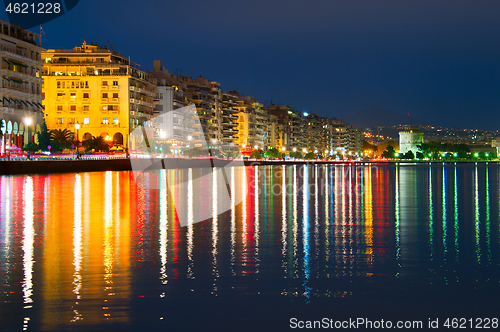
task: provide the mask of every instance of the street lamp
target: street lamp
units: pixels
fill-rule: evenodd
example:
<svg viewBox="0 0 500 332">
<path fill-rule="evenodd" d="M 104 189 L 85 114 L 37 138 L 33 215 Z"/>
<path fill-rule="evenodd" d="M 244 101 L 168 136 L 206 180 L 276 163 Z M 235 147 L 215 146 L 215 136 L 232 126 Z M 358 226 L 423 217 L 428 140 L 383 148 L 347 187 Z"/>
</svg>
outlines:
<svg viewBox="0 0 500 332">
<path fill-rule="evenodd" d="M 23 119 L 23 121 L 25 125 L 26 129 L 25 128 L 25 133 L 27 136 L 27 141 L 28 147 L 27 151 L 28 153 L 28 159 L 30 159 L 30 149 L 29 145 L 30 141 L 29 136 L 29 127 L 32 123 L 32 119 L 29 117 L 27 117 Z"/>
<path fill-rule="evenodd" d="M 78 160 L 80 156 L 79 155 L 79 148 L 80 144 L 79 139 L 79 133 L 80 125 L 77 121 L 75 124 L 75 128 L 77 132 L 77 137 L 76 135 L 77 140 L 76 138 L 77 144 L 76 148 L 77 150 L 77 158 Z"/>
<path fill-rule="evenodd" d="M 293 152 L 296 152 L 297 150 L 298 149 L 294 147 L 293 150 Z"/>
<path fill-rule="evenodd" d="M 286 147 L 284 146 L 283 145 L 281 149 L 284 153 L 286 151 Z"/>
</svg>

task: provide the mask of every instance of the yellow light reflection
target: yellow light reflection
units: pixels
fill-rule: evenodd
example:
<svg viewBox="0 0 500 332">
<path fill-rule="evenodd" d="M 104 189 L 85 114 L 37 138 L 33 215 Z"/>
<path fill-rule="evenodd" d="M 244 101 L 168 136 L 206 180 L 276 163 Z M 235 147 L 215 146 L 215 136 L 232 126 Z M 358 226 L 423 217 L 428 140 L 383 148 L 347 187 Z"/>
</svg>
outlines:
<svg viewBox="0 0 500 332">
<path fill-rule="evenodd" d="M 212 217 L 212 274 L 214 278 L 214 281 L 212 294 L 217 293 L 217 287 L 215 283 L 217 277 L 219 277 L 217 260 L 218 246 L 218 214 L 217 203 L 218 199 L 217 180 L 217 170 L 212 173 Z"/>
<path fill-rule="evenodd" d="M 364 189 L 365 197 L 364 196 L 365 204 L 365 218 L 364 222 L 365 238 L 365 242 L 367 261 L 370 265 L 373 263 L 373 209 L 372 186 L 372 171 L 371 167 L 365 167 L 365 176 L 364 176 L 366 184 Z"/>
<path fill-rule="evenodd" d="M 160 181 L 161 185 L 159 201 L 160 206 L 159 209 L 160 214 L 159 219 L 160 255 L 161 266 L 160 271 L 160 279 L 163 284 L 168 284 L 168 278 L 167 269 L 168 253 L 167 249 L 168 241 L 168 194 L 166 174 L 166 170 L 164 168 L 160 174 Z"/>
<path fill-rule="evenodd" d="M 81 297 L 80 292 L 82 288 L 82 277 L 81 273 L 82 263 L 82 196 L 82 186 L 80 174 L 76 174 L 75 177 L 74 200 L 74 215 L 73 238 L 73 264 L 74 268 L 73 279 L 73 292 L 76 297 L 75 305 L 73 308 L 74 316 L 71 322 L 75 322 L 82 319 L 82 314 L 78 312 L 77 306 Z"/>
<path fill-rule="evenodd" d="M 33 191 L 33 178 L 28 176 L 23 187 L 24 218 L 23 239 L 23 262 L 24 278 L 22 284 L 24 304 L 25 304 L 24 308 L 28 309 L 32 308 L 33 298 L 32 300 L 33 292 L 33 281 L 34 249 L 34 213 L 33 198 L 34 200 Z M 23 326 L 23 330 L 27 330 L 30 317 L 28 316 L 24 318 Z"/>
<path fill-rule="evenodd" d="M 256 273 L 259 273 L 259 265 L 260 261 L 259 252 L 259 223 L 260 223 L 259 219 L 260 215 L 259 208 L 259 195 L 260 191 L 259 182 L 259 166 L 255 166 L 254 171 L 254 217 L 255 215 L 254 222 L 254 228 L 255 250 L 255 263 Z"/>
<path fill-rule="evenodd" d="M 235 253 L 236 237 L 235 239 L 236 233 L 236 207 L 235 202 L 236 198 L 235 179 L 235 169 L 233 166 L 231 169 L 231 244 L 230 248 L 231 260 L 231 272 L 234 277 L 236 271 L 234 270 L 235 264 Z"/>
<path fill-rule="evenodd" d="M 187 277 L 193 279 L 194 279 L 194 275 L 193 266 L 194 263 L 193 258 L 193 236 L 194 231 L 193 226 L 194 220 L 193 187 L 193 179 L 192 168 L 188 168 L 188 184 L 187 201 L 188 205 L 187 218 L 188 218 L 187 223 L 187 254 L 188 258 Z"/>
<path fill-rule="evenodd" d="M 282 256 L 282 266 L 284 270 L 285 278 L 287 273 L 288 267 L 286 258 L 287 244 L 287 229 L 288 231 L 287 222 L 287 217 L 286 219 L 287 214 L 286 207 L 287 209 L 286 203 L 287 199 L 286 174 L 286 168 L 283 164 L 281 167 L 282 186 L 281 190 L 282 200 L 282 215 L 281 236 L 282 248 L 281 252 Z M 274 191 L 274 188 L 270 189 Z"/>
</svg>

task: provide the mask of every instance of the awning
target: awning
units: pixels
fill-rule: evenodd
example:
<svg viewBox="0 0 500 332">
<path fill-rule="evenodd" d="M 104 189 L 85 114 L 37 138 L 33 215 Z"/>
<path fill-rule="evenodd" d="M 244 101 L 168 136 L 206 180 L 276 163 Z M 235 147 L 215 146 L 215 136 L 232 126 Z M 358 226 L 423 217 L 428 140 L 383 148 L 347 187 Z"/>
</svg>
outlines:
<svg viewBox="0 0 500 332">
<path fill-rule="evenodd" d="M 17 80 L 13 80 L 15 79 L 11 80 L 14 81 L 16 83 L 20 84 L 24 84 L 28 83 L 28 82 Z"/>
<path fill-rule="evenodd" d="M 14 64 L 9 61 L 5 59 L 2 59 L 2 60 L 11 65 Z"/>
<path fill-rule="evenodd" d="M 7 102 L 8 103 L 9 102 L 8 98 L 4 97 L 3 98 L 3 103 Z"/>
<path fill-rule="evenodd" d="M 27 103 L 29 106 L 34 107 L 34 106 L 31 102 L 27 101 L 24 102 Z"/>
<path fill-rule="evenodd" d="M 29 66 L 23 64 L 18 62 L 11 61 L 12 64 L 20 66 L 25 68 L 29 68 Z"/>
</svg>

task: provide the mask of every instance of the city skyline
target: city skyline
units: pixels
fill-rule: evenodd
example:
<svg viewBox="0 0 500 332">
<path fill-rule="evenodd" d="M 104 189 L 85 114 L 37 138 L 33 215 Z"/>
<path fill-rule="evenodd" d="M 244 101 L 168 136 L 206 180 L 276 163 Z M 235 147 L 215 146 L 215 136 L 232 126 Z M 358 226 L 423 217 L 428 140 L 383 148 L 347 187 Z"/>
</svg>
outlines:
<svg viewBox="0 0 500 332">
<path fill-rule="evenodd" d="M 354 5 L 316 2 L 309 7 L 297 1 L 286 7 L 275 1 L 267 5 L 257 1 L 248 6 L 221 1 L 209 5 L 201 3 L 190 4 L 191 11 L 181 3 L 165 5 L 150 0 L 151 5 L 142 6 L 130 1 L 122 1 L 119 8 L 112 2 L 100 3 L 90 0 L 79 4 L 76 10 L 44 25 L 43 48 L 72 48 L 84 40 L 110 46 L 142 65 L 142 69 L 152 69 L 154 60 L 161 59 L 170 72 L 196 77 L 200 75 L 222 83 L 224 90 L 239 90 L 242 94 L 256 97 L 262 103 L 288 104 L 299 110 L 340 118 L 364 109 L 379 107 L 403 114 L 410 113 L 433 124 L 460 128 L 467 127 L 495 130 L 496 113 L 500 100 L 494 93 L 498 86 L 495 76 L 500 70 L 494 59 L 499 51 L 492 38 L 500 27 L 495 19 L 496 3 L 486 2 L 479 6 L 458 2 L 445 2 L 429 5 L 414 2 Z M 476 115 L 472 121 L 468 116 L 472 111 Z M 129 16 L 132 8 L 135 16 Z"/>
</svg>

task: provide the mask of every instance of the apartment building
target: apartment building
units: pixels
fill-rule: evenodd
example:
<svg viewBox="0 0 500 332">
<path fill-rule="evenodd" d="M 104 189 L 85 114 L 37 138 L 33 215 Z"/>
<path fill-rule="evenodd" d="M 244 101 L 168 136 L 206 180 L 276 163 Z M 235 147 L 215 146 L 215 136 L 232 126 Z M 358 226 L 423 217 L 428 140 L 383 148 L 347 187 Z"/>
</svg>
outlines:
<svg viewBox="0 0 500 332">
<path fill-rule="evenodd" d="M 128 147 L 129 135 L 132 130 L 141 125 L 147 126 L 146 122 L 152 118 L 155 110 L 156 84 L 156 79 L 146 72 L 140 69 L 139 65 L 115 51 L 93 44 L 88 44 L 84 41 L 82 45 L 71 50 L 57 49 L 50 49 L 42 53 L 44 86 L 43 87 L 45 98 L 44 103 L 46 115 L 46 122 L 49 129 L 67 129 L 75 132 L 75 123 L 80 124 L 80 141 L 84 141 L 95 136 L 101 136 L 107 140 L 110 145 Z M 137 137 L 132 139 L 130 148 L 134 149 L 134 140 L 143 138 Z"/>
<path fill-rule="evenodd" d="M 2 107 L 0 114 L 0 129 L 2 134 L 0 138 L 0 155 L 15 146 L 22 148 L 29 142 L 37 142 L 36 132 L 40 132 L 40 127 L 44 115 L 42 103 L 43 98 L 42 91 L 42 54 L 44 50 L 41 46 L 40 35 L 21 28 L 0 19 L 0 38 L 1 76 L 2 86 L 0 92 L 0 100 Z"/>
<path fill-rule="evenodd" d="M 236 138 L 235 143 L 241 147 L 252 147 L 255 149 L 266 149 L 267 123 L 267 113 L 262 104 L 257 101 L 254 97 L 244 96 L 237 94 L 236 99 L 237 104 L 233 107 L 237 110 L 236 116 L 238 116 L 237 124 L 238 123 Z"/>
<path fill-rule="evenodd" d="M 291 106 L 283 105 L 272 105 L 267 107 L 268 115 L 276 117 L 276 138 L 275 142 L 277 148 L 281 148 L 285 147 L 285 151 L 301 151 L 306 148 L 307 141 L 306 143 L 303 139 L 304 135 L 303 121 L 304 123 L 303 114 L 295 110 Z"/>
</svg>

